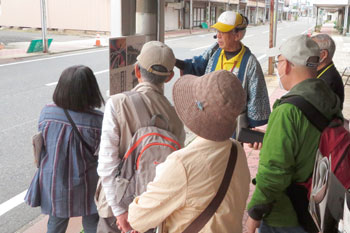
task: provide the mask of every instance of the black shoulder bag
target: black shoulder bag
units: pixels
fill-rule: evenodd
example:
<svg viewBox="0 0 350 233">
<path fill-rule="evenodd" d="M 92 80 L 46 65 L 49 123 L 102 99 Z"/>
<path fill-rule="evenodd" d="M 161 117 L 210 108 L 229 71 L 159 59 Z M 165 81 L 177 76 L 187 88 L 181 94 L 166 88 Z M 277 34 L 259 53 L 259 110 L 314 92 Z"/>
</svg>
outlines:
<svg viewBox="0 0 350 233">
<path fill-rule="evenodd" d="M 72 126 L 74 131 L 77 135 L 85 148 L 90 152 L 93 157 L 97 157 L 95 156 L 94 155 L 95 151 L 91 148 L 89 144 L 84 140 L 78 129 L 76 125 L 72 119 L 70 115 L 66 109 L 64 109 L 64 112 L 71 125 Z"/>
</svg>

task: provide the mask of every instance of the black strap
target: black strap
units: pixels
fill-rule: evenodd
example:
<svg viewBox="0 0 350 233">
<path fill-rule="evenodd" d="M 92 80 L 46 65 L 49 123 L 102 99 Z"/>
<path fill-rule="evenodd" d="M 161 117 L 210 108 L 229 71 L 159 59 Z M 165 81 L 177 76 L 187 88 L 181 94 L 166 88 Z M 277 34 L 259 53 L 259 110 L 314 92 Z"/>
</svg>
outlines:
<svg viewBox="0 0 350 233">
<path fill-rule="evenodd" d="M 64 112 L 71 125 L 72 126 L 74 131 L 78 136 L 84 147 L 93 155 L 94 155 L 94 151 L 83 138 L 74 122 L 71 117 L 67 110 L 65 109 L 64 108 Z"/>
<path fill-rule="evenodd" d="M 320 131 L 322 132 L 330 123 L 330 121 L 317 109 L 311 104 L 307 101 L 301 96 L 292 96 L 282 100 L 281 104 L 282 103 L 289 103 L 294 105 L 300 109 L 308 120 Z"/>
<path fill-rule="evenodd" d="M 213 215 L 214 214 L 224 198 L 228 189 L 230 183 L 237 159 L 237 150 L 236 146 L 233 142 L 232 144 L 231 151 L 229 159 L 223 179 L 219 188 L 215 196 L 208 206 L 183 232 L 184 233 L 196 233 L 200 231 Z"/>
</svg>

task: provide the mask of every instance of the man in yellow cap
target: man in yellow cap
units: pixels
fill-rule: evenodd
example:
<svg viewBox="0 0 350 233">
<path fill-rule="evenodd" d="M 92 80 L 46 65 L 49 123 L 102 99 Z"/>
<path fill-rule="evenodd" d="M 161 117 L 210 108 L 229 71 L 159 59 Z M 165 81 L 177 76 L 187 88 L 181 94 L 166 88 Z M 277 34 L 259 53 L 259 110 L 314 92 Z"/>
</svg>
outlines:
<svg viewBox="0 0 350 233">
<path fill-rule="evenodd" d="M 241 128 L 247 127 L 252 128 L 266 124 L 270 113 L 270 107 L 267 89 L 263 73 L 260 65 L 257 59 L 251 52 L 248 47 L 244 46 L 241 41 L 246 33 L 246 28 L 248 24 L 248 19 L 241 14 L 231 11 L 224 11 L 219 17 L 217 23 L 211 26 L 217 30 L 217 42 L 202 54 L 191 59 L 187 59 L 183 61 L 177 60 L 175 65 L 181 70 L 183 74 L 191 74 L 199 76 L 217 70 L 227 70 L 235 74 L 241 82 L 247 94 L 247 106 L 244 112 L 238 119 L 237 134 Z"/>
</svg>

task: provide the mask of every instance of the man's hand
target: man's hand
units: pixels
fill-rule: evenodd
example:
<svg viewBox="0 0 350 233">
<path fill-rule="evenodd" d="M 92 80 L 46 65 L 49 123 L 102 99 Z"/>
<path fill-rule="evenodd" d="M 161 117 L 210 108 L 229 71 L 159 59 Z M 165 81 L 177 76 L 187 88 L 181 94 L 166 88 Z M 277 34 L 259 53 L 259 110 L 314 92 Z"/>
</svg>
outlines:
<svg viewBox="0 0 350 233">
<path fill-rule="evenodd" d="M 248 216 L 248 219 L 246 223 L 247 229 L 247 233 L 255 233 L 256 229 L 259 228 L 260 224 L 260 221 L 255 220 Z"/>
<path fill-rule="evenodd" d="M 260 150 L 262 147 L 262 142 L 254 142 L 253 144 L 251 143 L 247 143 L 247 144 L 249 148 L 253 148 L 255 150 Z M 253 130 L 264 133 L 266 132 L 262 130 L 257 128 L 253 128 L 250 130 Z"/>
<path fill-rule="evenodd" d="M 253 148 L 255 150 L 260 150 L 262 147 L 262 143 L 260 142 L 261 143 L 255 142 L 253 143 L 255 144 L 247 143 L 247 144 L 249 148 Z"/>
<path fill-rule="evenodd" d="M 123 233 L 127 232 L 131 230 L 133 230 L 130 225 L 128 221 L 128 212 L 126 212 L 116 217 L 117 221 L 118 230 L 119 228 L 122 232 Z"/>
</svg>

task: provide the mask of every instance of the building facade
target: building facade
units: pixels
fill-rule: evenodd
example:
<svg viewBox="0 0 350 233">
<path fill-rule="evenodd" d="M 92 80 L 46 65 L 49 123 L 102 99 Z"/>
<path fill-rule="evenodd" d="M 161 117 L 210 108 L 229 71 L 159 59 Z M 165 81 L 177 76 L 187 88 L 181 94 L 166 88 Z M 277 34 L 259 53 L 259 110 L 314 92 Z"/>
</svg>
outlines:
<svg viewBox="0 0 350 233">
<path fill-rule="evenodd" d="M 165 31 L 194 28 L 199 27 L 208 27 L 216 22 L 219 15 L 226 10 L 238 11 L 248 17 L 250 24 L 262 24 L 269 20 L 269 0 L 164 0 L 164 5 Z M 72 30 L 100 32 L 110 33 L 111 29 L 111 0 L 62 0 L 58 1 L 52 0 L 46 0 L 47 8 L 47 28 L 50 30 Z M 4 27 L 37 28 L 41 28 L 40 0 L 0 0 L 0 26 Z M 279 4 L 279 19 L 288 19 L 288 17 L 283 17 L 283 12 L 284 2 L 290 0 L 278 0 Z"/>
</svg>

